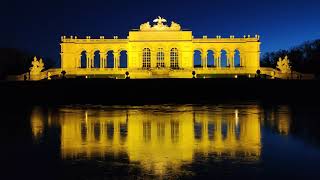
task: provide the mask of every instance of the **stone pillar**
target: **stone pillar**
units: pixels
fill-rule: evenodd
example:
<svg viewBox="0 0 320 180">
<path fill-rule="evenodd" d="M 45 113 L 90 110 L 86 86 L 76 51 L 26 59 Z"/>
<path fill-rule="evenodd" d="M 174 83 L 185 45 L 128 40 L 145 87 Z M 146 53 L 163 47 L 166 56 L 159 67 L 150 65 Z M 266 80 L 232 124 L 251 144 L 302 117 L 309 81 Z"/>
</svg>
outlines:
<svg viewBox="0 0 320 180">
<path fill-rule="evenodd" d="M 91 64 L 91 68 L 94 68 L 94 54 L 92 53 L 90 54 Z"/>
<path fill-rule="evenodd" d="M 165 64 L 165 68 L 170 69 L 171 62 L 170 57 L 170 50 L 168 50 L 163 53 L 165 53 L 164 60 Z"/>
<path fill-rule="evenodd" d="M 107 68 L 108 66 L 108 53 L 106 53 L 104 57 L 105 57 L 104 62 L 104 68 Z"/>
<path fill-rule="evenodd" d="M 113 52 L 114 60 L 114 68 L 119 68 L 119 64 L 120 66 L 119 62 L 120 56 L 119 52 Z"/>
<path fill-rule="evenodd" d="M 82 55 L 81 53 L 78 57 L 74 57 L 76 58 L 76 68 L 81 68 L 81 61 Z"/>
<path fill-rule="evenodd" d="M 105 60 L 106 62 L 106 52 L 100 52 L 100 68 L 105 68 L 106 67 L 105 64 L 106 66 Z"/>
<path fill-rule="evenodd" d="M 155 51 L 151 51 L 151 68 L 156 68 L 157 64 L 157 52 Z"/>
<path fill-rule="evenodd" d="M 234 60 L 234 52 L 230 52 L 228 55 L 229 62 L 229 66 L 230 68 L 234 68 L 235 67 Z"/>
<path fill-rule="evenodd" d="M 217 55 L 215 56 L 215 60 L 214 58 L 216 68 L 220 68 L 221 66 L 221 53 L 217 53 Z"/>
<path fill-rule="evenodd" d="M 200 56 L 200 60 L 201 64 L 200 67 L 204 68 L 204 60 L 203 55 L 204 57 L 203 52 L 201 52 Z"/>
<path fill-rule="evenodd" d="M 227 60 L 226 65 L 228 67 L 230 67 L 230 60 L 229 53 L 227 51 L 226 58 L 226 62 Z"/>
<path fill-rule="evenodd" d="M 202 64 L 202 68 L 207 68 L 208 66 L 208 62 L 207 64 L 208 59 L 207 52 L 206 50 L 201 57 Z"/>
<path fill-rule="evenodd" d="M 245 67 L 245 65 L 246 67 L 245 56 L 244 52 L 241 52 L 240 57 L 240 65 L 241 67 Z"/>
<path fill-rule="evenodd" d="M 91 59 L 89 58 L 91 58 L 89 53 L 86 52 L 86 59 L 87 57 L 86 62 L 86 68 L 91 68 Z"/>
<path fill-rule="evenodd" d="M 129 58 L 130 54 L 129 51 L 125 51 L 126 55 L 126 59 L 127 67 L 126 65 L 127 69 L 129 69 L 129 60 L 130 62 Z"/>
<path fill-rule="evenodd" d="M 87 53 L 87 68 L 93 68 L 94 66 L 94 54 L 92 53 Z"/>
<path fill-rule="evenodd" d="M 120 68 L 120 51 L 117 55 L 117 68 Z"/>
<path fill-rule="evenodd" d="M 104 60 L 103 53 L 100 52 L 99 56 L 100 54 L 100 69 L 103 68 L 104 68 L 104 61 L 103 63 Z"/>
</svg>

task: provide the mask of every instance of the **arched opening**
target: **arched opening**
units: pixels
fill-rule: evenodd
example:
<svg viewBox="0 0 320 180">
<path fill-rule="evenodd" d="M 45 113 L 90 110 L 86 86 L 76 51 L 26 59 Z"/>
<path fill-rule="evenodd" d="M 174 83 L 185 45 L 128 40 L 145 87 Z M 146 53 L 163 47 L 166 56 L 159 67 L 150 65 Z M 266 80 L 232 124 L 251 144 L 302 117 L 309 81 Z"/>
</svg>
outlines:
<svg viewBox="0 0 320 180">
<path fill-rule="evenodd" d="M 96 68 L 100 68 L 100 51 L 98 50 L 94 52 L 94 57 L 93 64 L 94 62 L 93 67 Z"/>
<path fill-rule="evenodd" d="M 150 68 L 151 66 L 151 50 L 148 48 L 144 48 L 143 50 L 142 63 L 142 67 L 145 68 Z"/>
<path fill-rule="evenodd" d="M 179 67 L 179 58 L 178 49 L 176 48 L 172 48 L 170 51 L 170 67 L 173 69 L 178 69 Z"/>
<path fill-rule="evenodd" d="M 127 59 L 128 55 L 127 57 L 127 51 L 126 50 L 122 50 L 121 52 L 120 50 L 120 68 L 127 68 L 128 66 L 128 57 Z"/>
<path fill-rule="evenodd" d="M 158 48 L 157 55 L 157 68 L 164 68 L 165 66 L 165 61 L 164 63 L 165 56 L 164 49 L 162 48 Z"/>
<path fill-rule="evenodd" d="M 98 141 L 100 140 L 101 134 L 100 135 L 101 131 L 101 124 L 97 122 L 93 124 L 94 136 L 95 140 Z"/>
<path fill-rule="evenodd" d="M 207 58 L 207 67 L 214 67 L 215 66 L 214 61 L 215 56 L 214 58 L 215 55 L 213 50 L 208 50 L 207 55 L 208 53 Z"/>
<path fill-rule="evenodd" d="M 202 52 L 199 50 L 195 50 L 194 53 L 194 68 L 198 68 L 202 67 L 202 63 L 201 60 L 202 56 Z"/>
<path fill-rule="evenodd" d="M 241 67 L 241 61 L 240 52 L 237 48 L 234 53 L 234 66 L 237 67 Z"/>
<path fill-rule="evenodd" d="M 81 139 L 84 143 L 87 139 L 87 131 L 88 133 L 87 124 L 85 122 L 81 122 L 80 127 L 81 135 Z"/>
<path fill-rule="evenodd" d="M 221 50 L 221 67 L 228 67 L 229 65 L 228 61 L 227 52 L 226 50 Z"/>
<path fill-rule="evenodd" d="M 110 50 L 112 51 L 108 51 L 107 54 L 107 68 L 114 68 L 114 56 L 113 52 L 115 51 Z"/>
<path fill-rule="evenodd" d="M 86 68 L 87 66 L 87 52 L 86 51 L 82 51 L 81 53 L 80 64 L 81 62 L 80 67 L 81 68 Z"/>
</svg>

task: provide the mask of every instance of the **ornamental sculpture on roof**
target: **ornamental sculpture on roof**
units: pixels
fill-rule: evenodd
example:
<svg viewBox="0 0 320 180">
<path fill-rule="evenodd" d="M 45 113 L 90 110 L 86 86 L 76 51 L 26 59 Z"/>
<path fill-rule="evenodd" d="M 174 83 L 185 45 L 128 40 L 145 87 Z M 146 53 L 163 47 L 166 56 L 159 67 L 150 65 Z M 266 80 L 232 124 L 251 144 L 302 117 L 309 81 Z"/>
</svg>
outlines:
<svg viewBox="0 0 320 180">
<path fill-rule="evenodd" d="M 30 67 L 30 70 L 29 68 L 31 74 L 40 74 L 40 73 L 44 68 L 44 64 L 42 59 L 41 57 L 38 61 L 37 57 L 34 57 L 34 60 L 32 62 L 32 67 Z"/>
<path fill-rule="evenodd" d="M 140 31 L 179 31 L 181 30 L 181 26 L 179 24 L 172 21 L 170 26 L 163 24 L 167 22 L 167 20 L 159 16 L 157 16 L 159 17 L 152 22 L 156 23 L 158 23 L 152 26 L 151 27 L 150 22 L 146 22 L 146 23 L 140 25 Z"/>
<path fill-rule="evenodd" d="M 286 57 L 283 59 L 280 57 L 277 63 L 277 69 L 279 69 L 281 73 L 290 73 L 291 71 L 290 60 L 289 62 L 288 56 L 284 56 Z"/>
</svg>

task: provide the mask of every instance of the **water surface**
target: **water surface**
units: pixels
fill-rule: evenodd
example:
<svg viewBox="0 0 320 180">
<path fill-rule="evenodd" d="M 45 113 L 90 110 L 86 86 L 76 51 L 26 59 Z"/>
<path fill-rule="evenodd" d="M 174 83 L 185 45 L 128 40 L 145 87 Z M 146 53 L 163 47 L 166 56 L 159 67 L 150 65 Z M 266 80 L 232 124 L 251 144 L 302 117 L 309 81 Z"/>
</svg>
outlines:
<svg viewBox="0 0 320 180">
<path fill-rule="evenodd" d="M 15 109 L 9 108 L 4 111 L 2 132 L 4 145 L 1 151 L 4 156 L 4 175 L 12 178 L 67 179 L 140 179 L 144 178 L 151 179 L 157 178 L 164 179 L 200 178 L 233 179 L 237 178 L 260 179 L 271 179 L 302 178 L 315 179 L 320 178 L 320 158 L 318 108 L 314 107 L 304 108 L 286 105 L 263 105 L 256 103 L 237 105 L 165 105 L 143 106 L 104 106 L 82 105 L 47 107 L 38 106 L 21 109 Z"/>
</svg>

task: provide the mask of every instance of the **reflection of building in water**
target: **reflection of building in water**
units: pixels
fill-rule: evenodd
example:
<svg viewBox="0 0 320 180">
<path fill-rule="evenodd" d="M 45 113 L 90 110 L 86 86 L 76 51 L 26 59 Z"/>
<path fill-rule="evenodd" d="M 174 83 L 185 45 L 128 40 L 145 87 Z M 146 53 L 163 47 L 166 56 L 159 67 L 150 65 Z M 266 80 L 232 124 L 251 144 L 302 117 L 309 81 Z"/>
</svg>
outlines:
<svg viewBox="0 0 320 180">
<path fill-rule="evenodd" d="M 261 145 L 260 138 L 261 137 L 260 130 L 259 109 L 256 107 L 251 107 L 250 109 L 246 109 L 239 112 L 239 110 L 229 109 L 223 110 L 223 112 L 208 113 L 200 114 L 196 117 L 195 126 L 195 132 L 197 127 L 201 130 L 197 132 L 195 137 L 197 145 L 195 149 L 197 152 L 206 153 L 215 153 L 219 155 L 223 154 L 233 156 L 237 153 L 241 153 L 245 155 L 249 158 L 258 158 L 260 155 L 260 149 Z"/>
<path fill-rule="evenodd" d="M 237 158 L 238 155 L 249 160 L 258 160 L 260 155 L 261 142 L 259 112 L 258 107 L 254 106 L 237 110 L 233 108 L 221 110 L 215 107 L 203 110 L 201 108 L 188 106 L 181 107 L 171 107 L 169 112 L 162 112 L 159 106 L 155 111 L 151 108 L 140 108 L 121 110 L 77 110 L 65 108 L 60 110 L 58 114 L 59 118 L 51 118 L 59 121 L 61 128 L 61 150 L 63 158 L 87 157 L 85 158 L 112 156 L 116 156 L 124 153 L 128 155 L 130 161 L 140 163 L 144 169 L 154 171 L 158 174 L 164 174 L 168 169 L 175 170 L 180 168 L 182 164 L 191 163 L 197 153 L 206 156 L 209 154 L 221 157 Z"/>
<path fill-rule="evenodd" d="M 283 134 L 288 135 L 290 130 L 290 123 L 291 125 L 290 121 L 291 117 L 290 119 L 290 112 L 289 107 L 285 106 L 281 106 L 279 110 L 278 117 L 278 124 L 277 122 L 278 126 L 278 129 L 281 134 Z"/>
<path fill-rule="evenodd" d="M 284 135 L 288 135 L 290 131 L 291 117 L 291 112 L 289 107 L 287 106 L 276 106 L 278 107 L 274 107 L 271 109 L 266 110 L 264 119 L 268 125 L 275 129 L 280 133 Z"/>
<path fill-rule="evenodd" d="M 40 107 L 36 107 L 32 110 L 31 115 L 31 124 L 32 134 L 35 141 L 37 141 L 42 137 L 45 125 L 44 127 L 45 120 L 44 122 L 44 116 Z"/>
<path fill-rule="evenodd" d="M 60 113 L 59 122 L 61 125 L 61 149 L 63 158 L 68 158 L 82 156 L 90 158 L 91 157 L 101 156 L 102 157 L 107 154 L 112 154 L 116 155 L 120 152 L 125 152 L 124 148 L 126 140 L 125 136 L 126 132 L 126 120 L 125 113 L 121 113 L 120 115 L 112 114 L 115 112 L 109 112 L 102 114 L 95 114 L 100 112 L 92 110 L 87 110 L 83 111 L 75 111 L 71 112 Z M 61 109 L 62 112 L 66 109 Z"/>
</svg>

